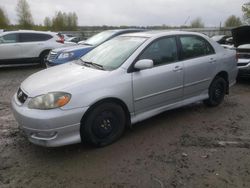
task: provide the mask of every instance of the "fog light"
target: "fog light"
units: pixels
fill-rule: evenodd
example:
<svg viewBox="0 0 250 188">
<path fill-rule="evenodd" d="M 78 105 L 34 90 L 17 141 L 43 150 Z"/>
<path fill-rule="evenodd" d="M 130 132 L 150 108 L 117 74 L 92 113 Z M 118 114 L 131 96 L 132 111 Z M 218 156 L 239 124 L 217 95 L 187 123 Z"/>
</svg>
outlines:
<svg viewBox="0 0 250 188">
<path fill-rule="evenodd" d="M 32 133 L 31 136 L 31 138 L 39 140 L 51 140 L 55 138 L 56 138 L 57 134 L 57 132 L 35 132 L 37 133 Z"/>
</svg>

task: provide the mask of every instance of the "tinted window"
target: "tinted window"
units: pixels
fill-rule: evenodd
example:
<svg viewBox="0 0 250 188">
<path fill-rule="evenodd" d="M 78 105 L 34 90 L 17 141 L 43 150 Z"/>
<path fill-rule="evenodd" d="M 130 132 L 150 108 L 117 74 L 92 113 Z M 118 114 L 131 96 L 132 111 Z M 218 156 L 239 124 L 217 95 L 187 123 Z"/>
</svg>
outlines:
<svg viewBox="0 0 250 188">
<path fill-rule="evenodd" d="M 48 40 L 52 38 L 52 36 L 48 34 L 44 34 L 32 33 L 21 33 L 20 36 L 20 41 L 23 42 L 33 42 L 40 41 L 44 41 Z"/>
<path fill-rule="evenodd" d="M 200 37 L 194 36 L 181 36 L 180 39 L 182 47 L 182 57 L 183 59 L 187 59 L 192 58 L 199 57 L 207 55 L 215 53 L 214 52 L 214 50 L 210 44 L 204 39 Z"/>
<path fill-rule="evenodd" d="M 160 39 L 154 42 L 148 47 L 147 47 L 145 51 L 140 55 L 139 60 L 142 59 L 149 59 L 153 60 L 155 66 L 159 65 L 164 64 L 175 62 L 178 60 L 177 49 L 176 41 L 175 37 L 169 37 L 171 38 L 166 38 Z"/>
<path fill-rule="evenodd" d="M 18 34 L 6 34 L 8 35 L 1 36 L 0 39 L 0 43 L 14 43 L 18 42 Z"/>
</svg>

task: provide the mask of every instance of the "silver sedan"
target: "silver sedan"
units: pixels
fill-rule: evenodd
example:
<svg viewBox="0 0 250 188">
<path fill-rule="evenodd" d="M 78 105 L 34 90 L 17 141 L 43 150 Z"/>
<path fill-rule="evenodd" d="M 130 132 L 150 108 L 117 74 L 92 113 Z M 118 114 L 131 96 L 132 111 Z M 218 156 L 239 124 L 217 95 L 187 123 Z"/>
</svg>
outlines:
<svg viewBox="0 0 250 188">
<path fill-rule="evenodd" d="M 20 126 L 32 143 L 44 146 L 53 147 L 82 142 L 98 147 L 110 144 L 117 140 L 122 134 L 126 127 L 167 110 L 179 107 L 202 100 L 207 106 L 217 106 L 223 101 L 225 94 L 229 94 L 229 88 L 234 84 L 238 70 L 236 64 L 236 51 L 225 49 L 202 34 L 176 31 L 149 31 L 141 33 L 128 34 L 117 37 L 97 47 L 79 60 L 38 72 L 27 78 L 22 84 L 12 100 L 13 112 Z"/>
</svg>

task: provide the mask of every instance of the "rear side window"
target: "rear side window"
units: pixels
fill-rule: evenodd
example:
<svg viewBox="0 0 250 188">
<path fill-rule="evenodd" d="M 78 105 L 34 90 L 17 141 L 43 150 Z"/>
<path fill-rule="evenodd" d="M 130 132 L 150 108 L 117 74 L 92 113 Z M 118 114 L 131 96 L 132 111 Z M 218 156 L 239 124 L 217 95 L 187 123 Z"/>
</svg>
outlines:
<svg viewBox="0 0 250 188">
<path fill-rule="evenodd" d="M 208 55 L 212 54 L 216 53 L 215 52 L 212 46 L 204 39 L 200 37 L 196 36 L 180 36 L 180 40 L 182 47 L 182 59 L 187 59 L 199 57 Z"/>
<path fill-rule="evenodd" d="M 30 33 L 21 33 L 20 36 L 20 41 L 23 42 L 31 42 L 42 41 L 46 41 L 52 38 L 52 36 L 48 34 L 31 33 Z"/>
<path fill-rule="evenodd" d="M 8 34 L 0 37 L 0 43 L 15 43 L 19 42 L 18 38 L 18 34 L 14 33 L 12 34 Z"/>
<path fill-rule="evenodd" d="M 139 60 L 144 59 L 149 59 L 153 60 L 155 66 L 159 66 L 159 65 L 172 63 L 177 61 L 178 59 L 177 47 L 176 42 L 176 38 L 174 37 L 167 37 L 169 38 L 164 38 L 158 39 L 149 45 L 144 52 L 140 55 Z"/>
</svg>

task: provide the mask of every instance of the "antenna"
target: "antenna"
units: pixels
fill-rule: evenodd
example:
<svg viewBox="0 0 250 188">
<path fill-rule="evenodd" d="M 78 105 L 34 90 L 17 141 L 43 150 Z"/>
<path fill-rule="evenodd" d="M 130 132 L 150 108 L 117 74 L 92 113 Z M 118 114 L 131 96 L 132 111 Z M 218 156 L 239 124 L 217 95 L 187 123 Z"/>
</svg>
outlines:
<svg viewBox="0 0 250 188">
<path fill-rule="evenodd" d="M 188 16 L 183 25 L 185 26 L 188 21 L 189 21 L 190 17 L 191 16 Z"/>
</svg>

